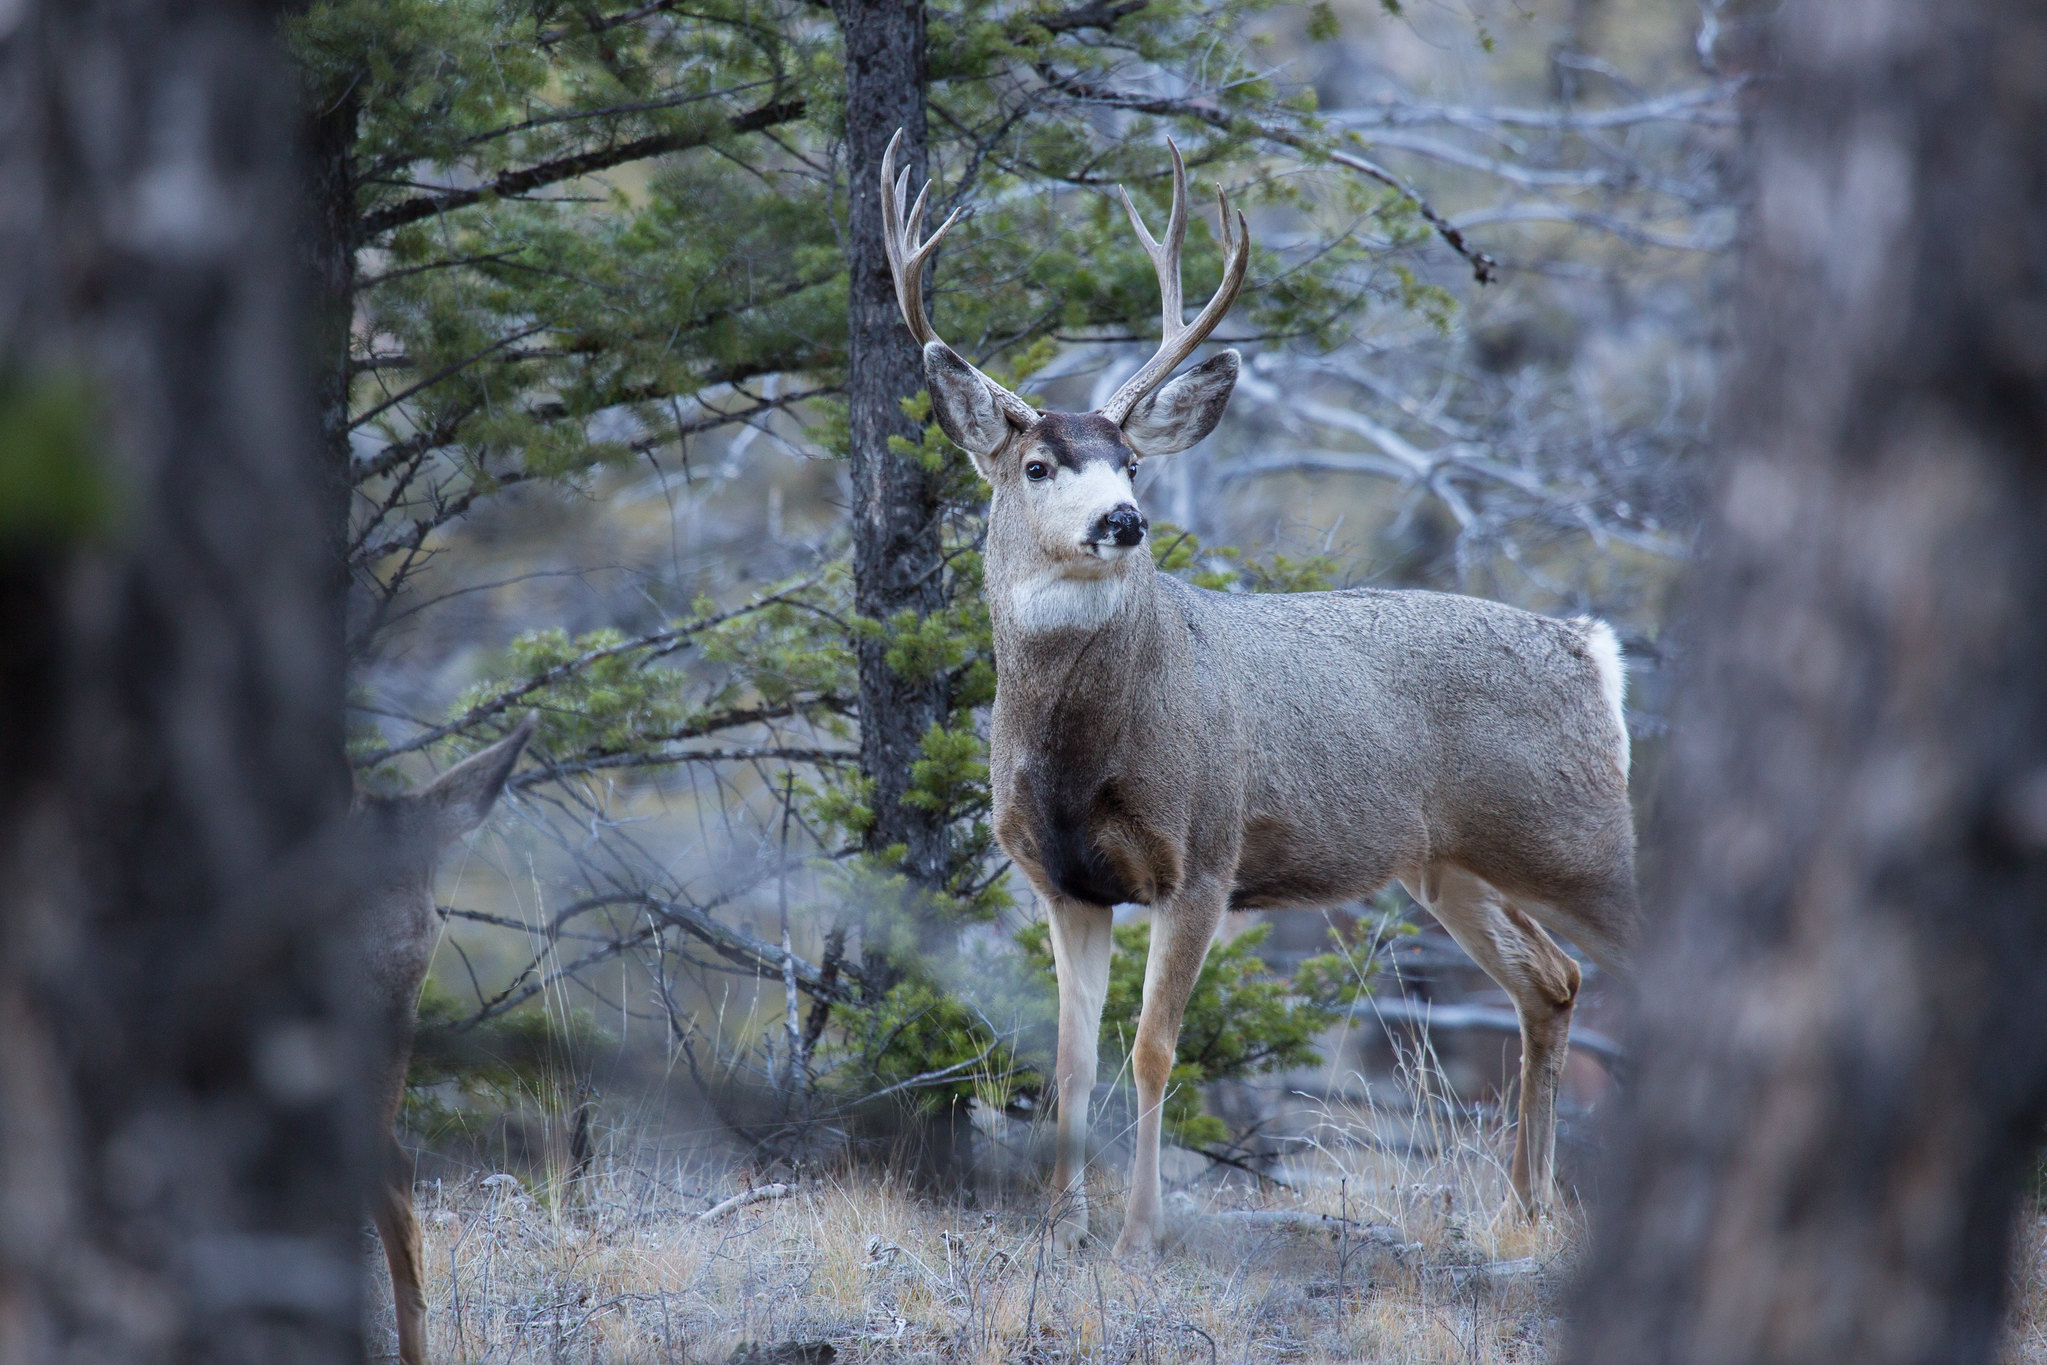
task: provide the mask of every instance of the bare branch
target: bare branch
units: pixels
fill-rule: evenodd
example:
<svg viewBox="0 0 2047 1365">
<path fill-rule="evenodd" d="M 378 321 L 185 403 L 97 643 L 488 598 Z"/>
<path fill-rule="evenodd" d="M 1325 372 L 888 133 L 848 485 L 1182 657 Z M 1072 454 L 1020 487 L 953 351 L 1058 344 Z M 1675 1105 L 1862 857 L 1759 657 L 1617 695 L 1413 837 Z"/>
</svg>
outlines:
<svg viewBox="0 0 2047 1365">
<path fill-rule="evenodd" d="M 1501 126 L 1536 128 L 1559 132 L 1626 127 L 1644 123 L 1674 121 L 1709 126 L 1732 127 L 1739 123 L 1735 113 L 1714 111 L 1711 107 L 1729 102 L 1746 84 L 1739 80 L 1623 106 L 1597 110 L 1461 106 L 1391 99 L 1361 108 L 1325 112 L 1323 118 L 1342 127 L 1388 127 L 1448 124 L 1486 132 Z"/>
<path fill-rule="evenodd" d="M 1263 139 L 1314 156 L 1322 156 L 1390 187 L 1408 199 L 1451 248 L 1468 261 L 1478 282 L 1487 284 L 1497 278 L 1497 261 L 1466 241 L 1461 231 L 1430 204 L 1415 188 L 1386 168 L 1362 156 L 1323 147 L 1305 135 L 1288 128 L 1246 122 Z M 1119 91 L 1058 72 L 1043 62 L 1036 67 L 1039 76 L 1056 89 L 1092 103 L 1162 116 L 1191 118 L 1225 132 L 1239 122 L 1221 108 L 1198 100 L 1149 96 Z"/>
</svg>

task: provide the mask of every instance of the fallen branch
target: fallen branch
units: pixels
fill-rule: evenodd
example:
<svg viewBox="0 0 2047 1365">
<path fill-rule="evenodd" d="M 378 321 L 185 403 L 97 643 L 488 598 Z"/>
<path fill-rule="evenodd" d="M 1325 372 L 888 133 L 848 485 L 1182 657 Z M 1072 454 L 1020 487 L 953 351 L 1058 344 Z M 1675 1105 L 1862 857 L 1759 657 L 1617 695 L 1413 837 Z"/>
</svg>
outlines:
<svg viewBox="0 0 2047 1365">
<path fill-rule="evenodd" d="M 751 1204 L 780 1199 L 794 1193 L 795 1186 L 780 1182 L 755 1188 L 728 1198 L 696 1217 L 694 1221 L 700 1225 L 712 1222 Z"/>
<path fill-rule="evenodd" d="M 1343 1233 L 1363 1244 L 1399 1249 L 1408 1245 L 1398 1228 L 1386 1224 L 1364 1223 L 1331 1215 L 1299 1210 L 1226 1210 L 1202 1215 L 1212 1222 L 1257 1229 L 1283 1229 L 1326 1233 L 1333 1236 Z"/>
</svg>

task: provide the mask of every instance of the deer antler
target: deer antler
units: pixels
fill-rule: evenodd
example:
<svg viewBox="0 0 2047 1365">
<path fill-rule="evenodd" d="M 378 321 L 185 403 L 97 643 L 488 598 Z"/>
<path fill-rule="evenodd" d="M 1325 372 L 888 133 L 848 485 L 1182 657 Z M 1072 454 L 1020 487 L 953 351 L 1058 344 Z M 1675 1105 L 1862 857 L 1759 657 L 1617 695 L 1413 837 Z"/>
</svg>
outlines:
<svg viewBox="0 0 2047 1365">
<path fill-rule="evenodd" d="M 930 322 L 921 298 L 923 270 L 942 238 L 959 216 L 958 208 L 922 243 L 917 241 L 930 187 L 928 180 L 912 206 L 908 201 L 908 169 L 898 175 L 895 170 L 895 154 L 904 134 L 900 128 L 888 144 L 881 165 L 885 249 L 902 315 L 918 344 L 942 343 Z M 999 408 L 1018 427 L 1028 427 L 1038 419 L 1038 413 L 1020 397 L 975 370 Z"/>
<path fill-rule="evenodd" d="M 1219 185 L 1217 191 L 1220 230 L 1226 256 L 1223 281 L 1191 326 L 1184 323 L 1182 309 L 1181 255 L 1188 214 L 1184 163 L 1176 145 L 1168 140 L 1173 166 L 1173 202 L 1163 244 L 1151 237 L 1126 191 L 1119 187 L 1124 207 L 1155 270 L 1161 293 L 1163 326 L 1160 346 L 1152 359 L 1118 389 L 1100 410 L 1107 419 L 1121 425 L 1139 402 L 1160 385 L 1210 335 L 1227 312 L 1245 280 L 1249 251 L 1248 227 L 1241 212 L 1233 213 Z"/>
</svg>

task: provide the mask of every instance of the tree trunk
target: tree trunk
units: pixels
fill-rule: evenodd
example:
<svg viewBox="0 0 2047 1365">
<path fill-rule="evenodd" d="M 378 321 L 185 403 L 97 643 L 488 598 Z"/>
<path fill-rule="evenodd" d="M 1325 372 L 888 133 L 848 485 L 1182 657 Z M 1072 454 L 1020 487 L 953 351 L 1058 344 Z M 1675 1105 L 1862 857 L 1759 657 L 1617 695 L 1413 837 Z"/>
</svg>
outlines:
<svg viewBox="0 0 2047 1365">
<path fill-rule="evenodd" d="M 354 153 L 361 107 L 352 84 L 347 89 L 304 91 L 307 103 L 301 127 L 306 179 L 306 254 L 314 289 L 313 310 L 314 397 L 327 483 L 325 512 L 331 569 L 344 595 L 347 589 L 347 549 L 351 495 L 350 382 L 352 374 L 351 329 L 354 315 L 357 251 Z"/>
<path fill-rule="evenodd" d="M 332 488 L 320 465 L 308 374 L 293 89 L 271 45 L 276 14 L 257 4 L 31 0 L 0 17 L 0 584 L 0 1360 L 358 1362 L 364 1122 L 353 1094 L 359 1063 L 340 916 L 349 880 L 336 833 L 349 791 L 341 750 L 340 602 L 322 510 Z"/>
<path fill-rule="evenodd" d="M 905 612 L 921 617 L 946 606 L 941 537 L 943 478 L 889 448 L 890 437 L 919 438 L 919 426 L 903 415 L 900 403 L 925 387 L 920 351 L 901 318 L 884 250 L 879 173 L 883 152 L 899 128 L 905 133 L 897 164 L 908 169 L 913 192 L 927 174 L 925 110 L 925 19 L 922 0 L 833 0 L 843 40 L 847 88 L 845 120 L 849 180 L 849 393 L 856 605 L 862 615 L 885 622 Z M 866 843 L 871 852 L 900 846 L 912 893 L 944 885 L 948 860 L 944 817 L 903 803 L 926 731 L 948 719 L 948 689 L 943 678 L 906 678 L 888 666 L 886 641 L 866 639 L 859 646 L 861 773 L 872 785 L 873 822 Z M 870 930 L 866 949 L 870 969 L 894 976 L 875 956 L 885 937 Z M 922 905 L 902 907 L 927 944 L 932 936 Z"/>
<path fill-rule="evenodd" d="M 1663 790 L 1639 1033 L 1640 1063 L 1583 1268 L 1573 1359 L 1583 1362 L 1955 1362 L 1988 1360 L 1997 1340 L 2017 1179 L 2038 1138 L 2047 1081 L 2047 637 L 2039 618 L 2047 596 L 2047 10 L 2029 0 L 1793 0 L 1775 17 L 1774 64 L 1755 138 L 1756 193 L 1742 326 L 1744 360 L 1725 407 L 1728 451 L 1706 555 L 1689 591 L 1693 647 Z"/>
</svg>

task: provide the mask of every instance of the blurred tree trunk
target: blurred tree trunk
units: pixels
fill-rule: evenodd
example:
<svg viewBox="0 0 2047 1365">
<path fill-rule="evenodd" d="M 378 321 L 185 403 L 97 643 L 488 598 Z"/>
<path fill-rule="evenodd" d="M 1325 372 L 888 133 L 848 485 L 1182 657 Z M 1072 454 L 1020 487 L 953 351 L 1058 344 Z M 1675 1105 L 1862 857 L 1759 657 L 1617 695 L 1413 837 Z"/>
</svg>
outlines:
<svg viewBox="0 0 2047 1365">
<path fill-rule="evenodd" d="M 340 598 L 323 506 L 333 488 L 321 466 L 309 374 L 293 89 L 271 45 L 276 13 L 257 3 L 31 0 L 0 10 L 0 972 L 0 1360 L 358 1362 L 362 1120 L 352 1092 L 359 1069 L 339 916 L 349 879 L 337 857 L 348 788 L 341 752 Z"/>
<path fill-rule="evenodd" d="M 1642 1057 L 1582 1271 L 1574 1359 L 1583 1362 L 1957 1362 L 1989 1359 L 1999 1327 L 2015 1192 L 2047 1102 L 2047 408 L 2047 8 L 2027 0 L 1792 0 L 1775 17 L 1773 67 L 1754 141 L 1756 187 L 1742 332 L 1745 356 L 1725 406 L 1727 449 L 1706 556 L 1690 589 L 1690 676 L 1664 781 L 1639 1039 Z"/>
<path fill-rule="evenodd" d="M 880 166 L 885 149 L 899 128 L 905 134 L 897 165 L 908 170 L 913 194 L 926 177 L 925 20 L 922 0 L 833 0 L 844 44 L 849 215 L 849 404 L 856 606 L 862 615 L 885 622 L 907 612 L 919 617 L 944 609 L 947 589 L 942 563 L 943 476 L 889 447 L 890 437 L 918 440 L 920 429 L 901 411 L 901 402 L 924 388 L 921 352 L 901 318 L 883 246 Z M 867 638 L 859 643 L 861 773 L 872 785 L 873 822 L 866 840 L 871 851 L 903 847 L 902 868 L 914 890 L 942 887 L 948 870 L 945 816 L 903 803 L 925 733 L 948 718 L 946 679 L 905 677 L 889 666 L 887 640 Z M 865 949 L 870 981 L 894 979 L 895 973 L 871 940 Z M 927 944 L 936 925 L 917 925 Z"/>
</svg>

